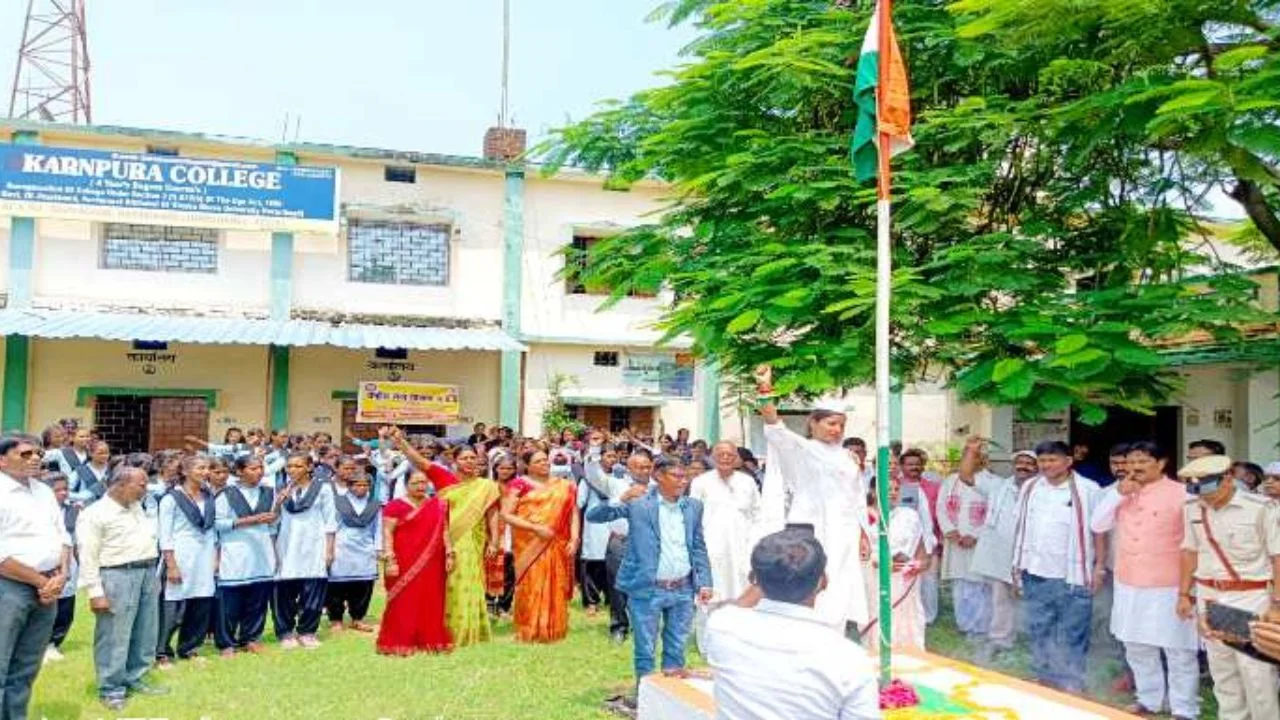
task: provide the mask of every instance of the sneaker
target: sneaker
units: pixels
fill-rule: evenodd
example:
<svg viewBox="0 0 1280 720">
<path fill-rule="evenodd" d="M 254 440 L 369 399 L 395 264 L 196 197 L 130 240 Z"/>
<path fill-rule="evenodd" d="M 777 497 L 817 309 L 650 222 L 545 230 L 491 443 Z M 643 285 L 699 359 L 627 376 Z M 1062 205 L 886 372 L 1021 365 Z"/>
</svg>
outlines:
<svg viewBox="0 0 1280 720">
<path fill-rule="evenodd" d="M 57 647 L 53 645 L 49 645 L 46 649 L 43 659 L 44 663 L 56 662 L 64 660 L 64 656 Z"/>
<path fill-rule="evenodd" d="M 299 639 L 294 636 L 288 636 L 280 641 L 280 647 L 285 650 L 297 649 L 300 645 Z"/>
<path fill-rule="evenodd" d="M 168 687 L 151 685 L 143 682 L 139 682 L 128 689 L 128 694 L 147 696 L 164 696 L 169 695 L 171 691 Z"/>
<path fill-rule="evenodd" d="M 321 645 L 320 641 L 313 635 L 304 635 L 299 637 L 299 642 L 302 648 L 310 650 L 318 649 Z"/>
</svg>

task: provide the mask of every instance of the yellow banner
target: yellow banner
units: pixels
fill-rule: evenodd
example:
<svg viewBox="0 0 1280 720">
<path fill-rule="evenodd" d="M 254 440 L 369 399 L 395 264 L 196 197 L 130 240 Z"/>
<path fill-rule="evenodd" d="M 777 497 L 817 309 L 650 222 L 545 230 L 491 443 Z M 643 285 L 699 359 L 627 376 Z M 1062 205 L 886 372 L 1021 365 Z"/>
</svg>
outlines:
<svg viewBox="0 0 1280 720">
<path fill-rule="evenodd" d="M 416 425 L 435 424 L 457 424 L 460 414 L 460 394 L 457 386 L 409 382 L 363 381 L 358 384 L 356 423 Z"/>
</svg>

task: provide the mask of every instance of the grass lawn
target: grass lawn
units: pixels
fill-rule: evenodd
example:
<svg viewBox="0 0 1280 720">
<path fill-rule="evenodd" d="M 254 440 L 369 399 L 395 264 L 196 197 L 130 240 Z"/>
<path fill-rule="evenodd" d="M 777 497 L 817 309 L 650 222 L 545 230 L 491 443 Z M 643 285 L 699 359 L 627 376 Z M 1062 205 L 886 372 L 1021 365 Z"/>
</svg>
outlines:
<svg viewBox="0 0 1280 720">
<path fill-rule="evenodd" d="M 243 654 L 226 660 L 218 657 L 211 643 L 205 646 L 203 664 L 181 661 L 173 671 L 151 673 L 149 680 L 172 688 L 171 696 L 132 698 L 120 717 L 180 720 L 223 719 L 427 720 L 441 719 L 508 720 L 516 719 L 581 720 L 614 717 L 601 710 L 603 699 L 627 689 L 631 672 L 630 644 L 618 647 L 609 643 L 607 611 L 592 619 L 575 608 L 569 638 L 554 646 L 517 645 L 509 622 L 499 624 L 494 642 L 441 656 L 390 658 L 375 654 L 373 636 L 347 632 L 337 636 L 327 633 L 327 618 L 322 624 L 321 649 L 282 651 L 274 642 L 268 621 L 268 652 L 260 656 Z M 66 660 L 44 666 L 36 683 L 30 717 L 57 720 L 76 718 L 116 718 L 98 703 L 91 655 L 93 618 L 82 598 L 71 633 L 63 648 Z M 372 615 L 380 614 L 382 599 L 380 591 Z"/>
<path fill-rule="evenodd" d="M 120 718 L 164 718 L 168 720 L 296 719 L 353 720 L 588 720 L 614 717 L 601 709 L 604 698 L 629 690 L 631 679 L 631 644 L 618 647 L 609 643 L 607 611 L 592 619 L 575 608 L 569 638 L 553 647 L 516 644 L 509 621 L 498 624 L 496 641 L 443 656 L 385 658 L 374 653 L 373 636 L 349 632 L 334 636 L 321 626 L 322 649 L 283 651 L 268 637 L 268 653 L 223 659 L 207 644 L 203 663 L 183 662 L 170 672 L 152 672 L 151 681 L 171 687 L 172 696 L 132 699 Z M 58 720 L 84 718 L 115 720 L 97 701 L 91 654 L 93 618 L 82 598 L 71 634 L 63 648 L 66 660 L 43 667 L 36 685 L 31 717 Z M 949 600 L 944 589 L 939 620 L 927 631 L 930 651 L 965 661 L 973 661 L 972 650 L 953 624 Z M 1111 684 L 1121 670 L 1117 662 L 1093 655 L 1089 661 L 1091 698 L 1120 708 L 1133 700 L 1111 692 Z M 1029 654 L 1024 646 L 989 663 L 992 670 L 1029 679 Z M 1206 683 L 1202 719 L 1216 718 L 1216 706 Z M 384 598 L 379 590 L 373 613 L 376 618 Z M 690 663 L 700 664 L 690 641 Z"/>
</svg>

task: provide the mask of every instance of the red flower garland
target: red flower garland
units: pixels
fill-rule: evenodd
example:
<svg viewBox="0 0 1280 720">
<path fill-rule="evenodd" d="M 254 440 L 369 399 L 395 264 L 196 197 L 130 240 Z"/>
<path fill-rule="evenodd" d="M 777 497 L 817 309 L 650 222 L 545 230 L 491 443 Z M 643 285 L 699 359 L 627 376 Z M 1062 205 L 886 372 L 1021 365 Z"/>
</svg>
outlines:
<svg viewBox="0 0 1280 720">
<path fill-rule="evenodd" d="M 913 687 L 901 680 L 895 679 L 880 691 L 880 709 L 885 710 L 913 707 L 920 703 L 919 697 Z"/>
</svg>

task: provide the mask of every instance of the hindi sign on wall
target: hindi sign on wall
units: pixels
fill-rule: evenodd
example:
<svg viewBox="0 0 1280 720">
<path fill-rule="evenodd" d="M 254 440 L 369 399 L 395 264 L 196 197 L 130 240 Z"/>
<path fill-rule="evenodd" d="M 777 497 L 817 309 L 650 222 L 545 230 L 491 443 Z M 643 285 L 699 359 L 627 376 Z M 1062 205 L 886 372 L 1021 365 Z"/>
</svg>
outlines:
<svg viewBox="0 0 1280 720">
<path fill-rule="evenodd" d="M 40 146 L 0 144 L 0 212 L 18 216 L 71 217 L 102 221 L 206 226 L 231 229 L 336 233 L 338 229 L 338 170 L 331 167 L 295 166 Z"/>
<path fill-rule="evenodd" d="M 362 381 L 357 385 L 357 423 L 411 425 L 457 424 L 460 416 L 460 397 L 459 388 L 455 386 L 423 383 L 379 381 Z"/>
</svg>

